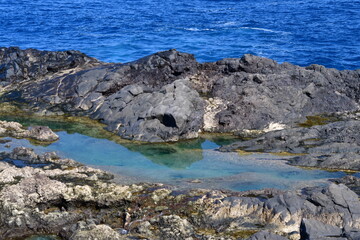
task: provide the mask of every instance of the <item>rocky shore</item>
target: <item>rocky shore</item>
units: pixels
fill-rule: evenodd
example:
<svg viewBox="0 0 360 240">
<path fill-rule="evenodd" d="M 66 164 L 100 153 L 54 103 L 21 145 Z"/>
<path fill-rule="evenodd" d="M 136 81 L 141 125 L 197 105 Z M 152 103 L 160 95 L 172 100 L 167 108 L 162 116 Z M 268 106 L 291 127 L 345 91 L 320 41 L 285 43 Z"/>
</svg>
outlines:
<svg viewBox="0 0 360 240">
<path fill-rule="evenodd" d="M 293 124 L 304 121 L 306 117 L 320 114 L 359 110 L 360 70 L 350 71 L 340 71 L 317 65 L 301 67 L 286 63 L 279 64 L 272 60 L 247 54 L 238 59 L 225 59 L 211 63 L 198 63 L 192 55 L 172 50 L 157 53 L 130 63 L 122 64 L 103 63 L 76 51 L 56 52 L 39 51 L 34 49 L 22 50 L 15 48 L 0 48 L 0 63 L 1 101 L 16 101 L 23 104 L 24 109 L 41 114 L 67 114 L 88 116 L 107 124 L 107 129 L 127 139 L 155 142 L 172 141 L 197 137 L 198 131 L 223 132 L 233 132 L 245 129 L 264 129 L 274 123 L 293 126 Z"/>
<path fill-rule="evenodd" d="M 337 121 L 326 124 L 303 127 L 298 127 L 269 132 L 262 134 L 255 132 L 254 135 L 250 132 L 239 132 L 238 135 L 243 136 L 254 136 L 251 140 L 246 140 L 222 147 L 219 151 L 234 151 L 240 149 L 247 151 L 257 151 L 277 153 L 288 153 L 294 156 L 289 160 L 289 164 L 307 167 L 314 167 L 328 169 L 335 169 L 360 171 L 360 134 L 359 136 L 360 124 L 357 114 L 348 114 L 346 115 L 333 115 L 331 119 Z"/>
<path fill-rule="evenodd" d="M 126 139 L 151 142 L 165 142 L 196 138 L 200 132 L 231 132 L 243 140 L 223 147 L 219 151 L 267 152 L 290 155 L 289 164 L 306 167 L 360 171 L 360 143 L 359 132 L 360 70 L 340 71 L 317 65 L 302 67 L 286 63 L 279 64 L 272 60 L 247 54 L 238 59 L 225 59 L 211 63 L 198 63 L 192 55 L 172 50 L 157 53 L 130 63 L 104 63 L 77 51 L 54 52 L 14 48 L 0 48 L 0 102 L 8 102 L 36 115 L 59 115 L 86 116 L 106 124 L 106 129 Z M 82 165 L 70 159 L 62 159 L 54 153 L 39 154 L 28 148 L 20 147 L 12 148 L 9 138 L 1 138 L 0 143 L 9 148 L 0 155 L 0 235 L 6 239 L 19 239 L 38 234 L 54 234 L 64 239 L 252 239 L 360 239 L 360 180 L 353 176 L 335 180 L 327 186 L 300 189 L 296 191 L 282 191 L 270 189 L 259 191 L 235 192 L 208 190 L 183 190 L 160 184 L 145 184 L 121 185 L 113 183 L 111 174 Z M 15 122 L 0 121 L 0 137 L 27 138 L 33 141 L 52 142 L 59 138 L 47 127 L 26 128 Z"/>
<path fill-rule="evenodd" d="M 145 184 L 119 185 L 111 182 L 112 175 L 104 171 L 84 166 L 70 159 L 62 159 L 54 153 L 37 154 L 31 148 L 17 147 L 1 153 L 0 170 L 0 235 L 5 239 L 23 239 L 28 236 L 39 234 L 54 234 L 64 239 L 212 239 L 249 239 L 253 240 L 274 239 L 358 239 L 360 235 L 360 203 L 358 195 L 340 181 L 348 184 L 360 181 L 356 178 L 340 180 L 325 187 L 304 188 L 297 191 L 283 191 L 271 189 L 254 191 L 238 192 L 199 189 L 189 190 L 179 190 L 174 187 L 161 184 Z M 7 136 L 14 136 L 18 132 L 18 128 L 7 128 Z M 2 126 L 16 126 L 23 129 L 17 122 L 2 122 Z M 50 130 L 42 135 L 56 135 Z"/>
</svg>

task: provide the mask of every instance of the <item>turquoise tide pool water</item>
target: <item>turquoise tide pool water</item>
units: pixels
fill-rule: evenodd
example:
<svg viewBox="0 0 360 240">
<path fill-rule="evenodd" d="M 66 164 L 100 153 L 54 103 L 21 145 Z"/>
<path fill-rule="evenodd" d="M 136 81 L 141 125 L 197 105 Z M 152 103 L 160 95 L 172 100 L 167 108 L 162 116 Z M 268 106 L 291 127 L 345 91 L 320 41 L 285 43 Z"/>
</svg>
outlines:
<svg viewBox="0 0 360 240">
<path fill-rule="evenodd" d="M 360 0 L 194 0 L 190 1 L 178 0 L 133 0 L 18 0 L 14 1 L 0 0 L 0 46 L 19 46 L 23 48 L 35 48 L 49 50 L 64 50 L 73 49 L 80 50 L 103 61 L 118 62 L 128 62 L 155 52 L 173 48 L 194 54 L 199 61 L 213 61 L 228 57 L 239 57 L 246 53 L 250 53 L 275 59 L 280 62 L 285 61 L 300 65 L 319 64 L 340 69 L 360 69 Z"/>
<path fill-rule="evenodd" d="M 49 235 L 46 235 L 42 236 L 34 236 L 26 238 L 25 240 L 60 240 L 60 238 L 55 236 Z"/>
<path fill-rule="evenodd" d="M 317 184 L 324 184 L 326 179 L 341 177 L 346 174 L 339 172 L 330 172 L 319 170 L 307 170 L 287 165 L 285 161 L 286 157 L 280 157 L 275 155 L 258 153 L 243 155 L 236 153 L 223 153 L 216 150 L 223 142 L 230 142 L 229 136 L 220 136 L 214 137 L 208 136 L 195 140 L 169 144 L 141 144 L 128 142 L 121 144 L 105 139 L 96 138 L 77 133 L 68 133 L 64 131 L 58 132 L 60 140 L 47 146 L 34 146 L 27 140 L 12 139 L 11 147 L 26 146 L 35 148 L 37 152 L 55 151 L 62 156 L 74 159 L 82 163 L 100 168 L 126 177 L 124 183 L 147 181 L 172 184 L 182 187 L 194 187 L 223 188 L 233 190 L 247 190 L 269 188 L 289 189 L 301 186 L 307 186 Z M 190 182 L 196 179 L 200 180 L 199 184 Z M 0 150 L 5 150 L 3 144 Z"/>
</svg>

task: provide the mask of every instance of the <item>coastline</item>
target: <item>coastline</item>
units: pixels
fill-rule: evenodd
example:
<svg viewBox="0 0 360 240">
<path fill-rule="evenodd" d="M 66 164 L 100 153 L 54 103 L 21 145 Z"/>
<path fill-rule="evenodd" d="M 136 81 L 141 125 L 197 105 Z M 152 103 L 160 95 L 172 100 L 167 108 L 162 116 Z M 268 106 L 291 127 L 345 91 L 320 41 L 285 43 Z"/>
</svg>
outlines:
<svg viewBox="0 0 360 240">
<path fill-rule="evenodd" d="M 225 59 L 212 63 L 198 63 L 191 54 L 171 50 L 154 54 L 131 63 L 121 64 L 103 63 L 76 51 L 56 52 L 40 51 L 33 49 L 1 48 L 0 61 L 2 65 L 0 102 L 18 103 L 21 110 L 42 116 L 72 116 L 69 125 L 76 125 L 77 120 L 88 122 L 84 116 L 103 122 L 93 129 L 91 123 L 77 131 L 95 130 L 90 134 L 105 137 L 108 132 L 118 134 L 117 141 L 174 142 L 198 137 L 200 132 L 230 133 L 239 137 L 241 141 L 222 147 L 220 151 L 260 152 L 286 155 L 292 164 L 298 166 L 359 171 L 360 131 L 359 109 L 360 89 L 357 83 L 360 79 L 360 71 L 328 69 L 319 65 L 300 67 L 287 63 L 279 64 L 270 59 L 247 55 L 239 59 Z M 150 183 L 120 185 L 110 182 L 111 174 L 85 166 L 70 159 L 62 159 L 54 153 L 38 154 L 28 148 L 19 147 L 1 154 L 0 191 L 0 233 L 7 238 L 20 238 L 36 234 L 54 234 L 66 239 L 129 239 L 133 238 L 164 239 L 304 239 L 336 237 L 343 239 L 357 239 L 360 235 L 359 179 L 350 175 L 338 179 L 326 186 L 308 187 L 286 191 L 271 189 L 235 192 L 225 190 L 181 189 L 169 185 Z M 27 129 L 17 123 L 2 122 L 1 137 L 27 138 L 48 143 L 57 139 L 48 127 L 34 127 Z M 10 106 L 6 111 L 17 114 L 16 110 Z M 124 178 L 117 178 L 120 184 Z"/>
</svg>

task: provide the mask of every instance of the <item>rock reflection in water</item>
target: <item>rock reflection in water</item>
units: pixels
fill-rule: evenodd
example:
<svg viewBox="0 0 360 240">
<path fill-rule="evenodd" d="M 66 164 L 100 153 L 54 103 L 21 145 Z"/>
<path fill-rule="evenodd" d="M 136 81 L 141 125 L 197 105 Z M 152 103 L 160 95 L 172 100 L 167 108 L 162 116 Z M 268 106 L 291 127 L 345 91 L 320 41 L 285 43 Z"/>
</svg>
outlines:
<svg viewBox="0 0 360 240">
<path fill-rule="evenodd" d="M 25 239 L 26 240 L 60 240 L 60 238 L 56 236 L 50 235 L 46 235 L 42 236 L 38 235 L 36 236 L 32 236 Z"/>
<path fill-rule="evenodd" d="M 131 144 L 123 143 L 122 145 L 134 152 L 138 152 L 154 163 L 165 166 L 169 168 L 178 169 L 185 169 L 195 162 L 199 161 L 203 159 L 202 148 L 202 143 L 206 140 L 202 139 L 195 139 L 197 140 L 184 141 L 176 143 L 145 144 Z"/>
</svg>

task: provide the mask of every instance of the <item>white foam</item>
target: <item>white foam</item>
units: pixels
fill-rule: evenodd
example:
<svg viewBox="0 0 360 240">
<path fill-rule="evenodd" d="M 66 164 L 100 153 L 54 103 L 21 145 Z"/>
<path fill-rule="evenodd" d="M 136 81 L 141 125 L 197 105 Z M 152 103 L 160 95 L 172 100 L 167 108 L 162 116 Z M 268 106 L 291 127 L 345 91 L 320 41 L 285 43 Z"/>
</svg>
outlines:
<svg viewBox="0 0 360 240">
<path fill-rule="evenodd" d="M 250 27 L 240 27 L 240 29 L 247 29 L 260 31 L 267 32 L 275 33 L 288 34 L 288 32 L 278 31 L 264 28 Z"/>
<path fill-rule="evenodd" d="M 194 32 L 201 31 L 210 31 L 213 29 L 204 28 L 206 29 L 192 28 L 185 28 L 185 30 L 190 31 L 196 31 Z"/>
<path fill-rule="evenodd" d="M 224 26 L 232 26 L 236 25 L 236 22 L 230 21 L 232 22 L 227 22 L 222 25 Z"/>
</svg>

